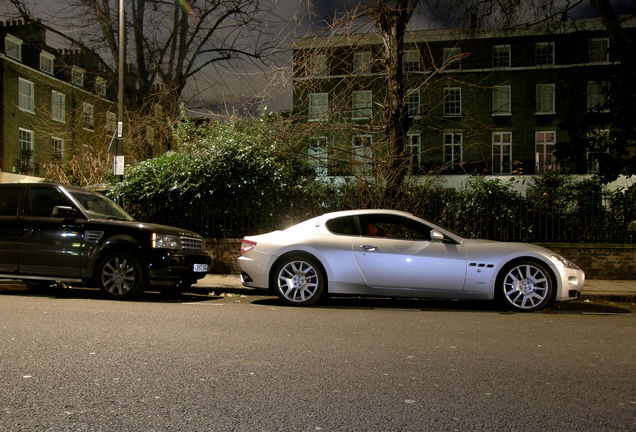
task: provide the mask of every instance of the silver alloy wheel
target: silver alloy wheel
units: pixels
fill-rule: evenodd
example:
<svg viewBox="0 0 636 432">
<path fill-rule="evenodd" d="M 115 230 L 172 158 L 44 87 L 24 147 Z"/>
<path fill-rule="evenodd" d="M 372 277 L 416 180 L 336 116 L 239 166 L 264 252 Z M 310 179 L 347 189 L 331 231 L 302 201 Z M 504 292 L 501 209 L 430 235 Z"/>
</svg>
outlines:
<svg viewBox="0 0 636 432">
<path fill-rule="evenodd" d="M 320 281 L 317 271 L 314 266 L 307 262 L 302 260 L 293 260 L 284 265 L 279 272 L 277 279 L 278 290 L 283 297 L 290 302 L 295 303 L 303 303 L 312 299 L 318 290 Z"/>
<path fill-rule="evenodd" d="M 549 276 L 541 267 L 528 263 L 524 263 L 513 267 L 507 272 L 503 280 L 503 293 L 510 304 L 519 309 L 526 310 L 531 310 L 541 307 L 547 300 L 551 292 Z"/>
<path fill-rule="evenodd" d="M 134 288 L 137 277 L 135 265 L 131 260 L 124 256 L 118 255 L 114 255 L 103 264 L 101 274 L 101 280 L 103 288 L 114 296 L 122 296 L 126 295 Z"/>
</svg>

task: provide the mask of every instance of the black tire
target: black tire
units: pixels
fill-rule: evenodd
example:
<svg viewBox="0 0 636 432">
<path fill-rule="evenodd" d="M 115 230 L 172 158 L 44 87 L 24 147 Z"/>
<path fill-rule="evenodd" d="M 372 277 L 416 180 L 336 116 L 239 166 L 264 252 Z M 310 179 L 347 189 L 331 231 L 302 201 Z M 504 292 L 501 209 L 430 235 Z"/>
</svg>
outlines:
<svg viewBox="0 0 636 432">
<path fill-rule="evenodd" d="M 138 260 L 128 252 L 118 251 L 109 254 L 101 260 L 97 270 L 96 278 L 100 287 L 109 297 L 117 299 L 126 299 L 133 298 L 144 292 L 145 286 L 145 276 Z"/>
<path fill-rule="evenodd" d="M 506 265 L 502 270 L 499 275 L 496 288 L 498 297 L 505 307 L 514 311 L 529 312 L 541 309 L 548 305 L 552 299 L 553 288 L 553 282 L 550 271 L 543 265 L 537 262 L 536 261 L 519 261 Z"/>
<path fill-rule="evenodd" d="M 274 270 L 272 280 L 274 289 L 279 298 L 286 304 L 297 306 L 308 306 L 316 304 L 326 292 L 326 278 L 318 261 L 311 257 L 304 255 L 290 255 L 281 261 Z"/>
</svg>

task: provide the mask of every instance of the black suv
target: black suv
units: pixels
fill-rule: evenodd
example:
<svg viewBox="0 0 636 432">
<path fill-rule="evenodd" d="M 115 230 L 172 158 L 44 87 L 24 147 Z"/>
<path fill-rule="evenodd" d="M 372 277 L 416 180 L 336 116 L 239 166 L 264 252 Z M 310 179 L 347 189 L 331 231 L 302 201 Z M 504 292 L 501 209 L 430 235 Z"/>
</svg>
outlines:
<svg viewBox="0 0 636 432">
<path fill-rule="evenodd" d="M 146 287 L 155 287 L 161 290 L 177 288 L 184 289 L 206 275 L 211 259 L 205 251 L 203 238 L 196 233 L 167 226 L 137 222 L 119 206 L 101 194 L 80 188 L 41 183 L 27 184 L 0 184 L 0 278 L 22 279 L 29 284 L 50 284 L 55 281 L 67 283 L 82 283 L 100 287 L 110 296 L 116 298 L 130 298 L 142 293 Z"/>
</svg>

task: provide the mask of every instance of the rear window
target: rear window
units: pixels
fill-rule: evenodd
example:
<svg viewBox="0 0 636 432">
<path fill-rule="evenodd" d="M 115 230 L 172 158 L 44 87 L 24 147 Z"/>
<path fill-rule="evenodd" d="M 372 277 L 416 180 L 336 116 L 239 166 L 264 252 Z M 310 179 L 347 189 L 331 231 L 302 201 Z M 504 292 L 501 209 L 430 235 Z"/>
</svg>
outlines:
<svg viewBox="0 0 636 432">
<path fill-rule="evenodd" d="M 20 188 L 2 188 L 0 191 L 0 216 L 16 216 L 18 209 L 18 203 Z"/>
<path fill-rule="evenodd" d="M 335 234 L 344 235 L 358 235 L 358 234 L 354 218 L 353 216 L 346 216 L 329 220 L 326 224 L 327 229 L 331 232 Z"/>
</svg>

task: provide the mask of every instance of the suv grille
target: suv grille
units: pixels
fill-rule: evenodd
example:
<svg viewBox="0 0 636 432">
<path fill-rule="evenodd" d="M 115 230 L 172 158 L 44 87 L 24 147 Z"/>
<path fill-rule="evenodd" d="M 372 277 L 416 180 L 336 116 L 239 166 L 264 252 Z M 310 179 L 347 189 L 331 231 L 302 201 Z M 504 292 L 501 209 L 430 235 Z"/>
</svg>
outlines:
<svg viewBox="0 0 636 432">
<path fill-rule="evenodd" d="M 203 249 L 203 240 L 198 238 L 186 237 L 181 237 L 180 240 L 181 240 L 182 250 L 186 252 L 201 252 Z"/>
</svg>

